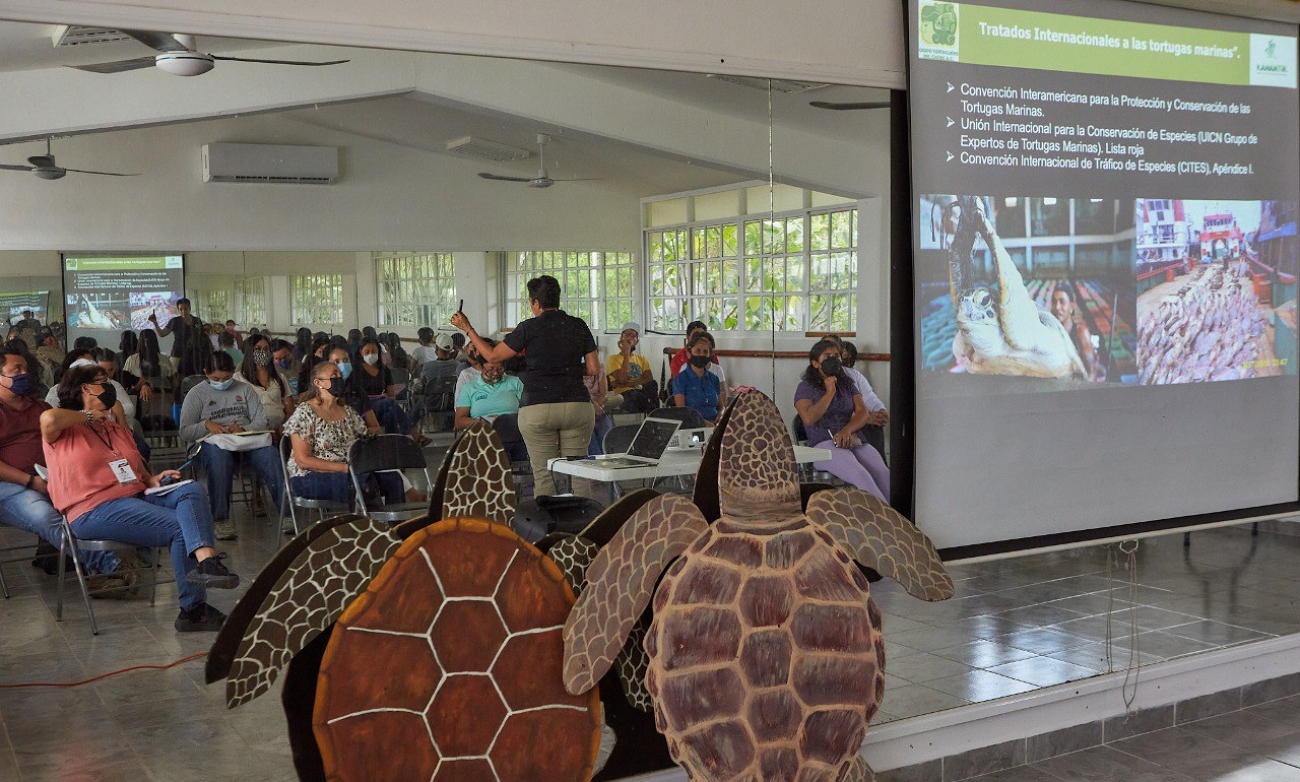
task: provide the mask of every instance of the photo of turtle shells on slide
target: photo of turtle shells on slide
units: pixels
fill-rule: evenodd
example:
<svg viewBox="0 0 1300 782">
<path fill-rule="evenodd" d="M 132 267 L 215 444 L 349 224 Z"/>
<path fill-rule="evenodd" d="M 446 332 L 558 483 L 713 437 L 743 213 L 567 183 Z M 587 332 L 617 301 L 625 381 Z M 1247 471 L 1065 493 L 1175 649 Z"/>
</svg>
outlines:
<svg viewBox="0 0 1300 782">
<path fill-rule="evenodd" d="M 1132 269 L 1134 226 L 1132 200 L 1037 197 L 930 195 L 920 198 L 921 217 L 916 258 L 922 369 L 937 373 L 995 376 L 1018 379 L 999 383 L 1002 390 L 1058 390 L 1108 383 L 1136 383 L 1136 308 Z"/>
<path fill-rule="evenodd" d="M 1137 200 L 1137 250 L 1136 263 L 1139 379 L 1144 386 L 1234 380 L 1296 373 L 1296 287 L 1297 273 L 1296 202 L 1287 201 L 1218 201 L 1147 198 Z"/>
</svg>

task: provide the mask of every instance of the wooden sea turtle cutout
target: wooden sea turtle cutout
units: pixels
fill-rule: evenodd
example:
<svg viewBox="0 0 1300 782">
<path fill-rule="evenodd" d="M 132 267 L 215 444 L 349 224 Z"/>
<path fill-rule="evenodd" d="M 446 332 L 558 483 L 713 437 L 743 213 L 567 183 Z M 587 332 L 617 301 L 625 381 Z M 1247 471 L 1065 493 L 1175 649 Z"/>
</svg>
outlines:
<svg viewBox="0 0 1300 782">
<path fill-rule="evenodd" d="M 644 642 L 649 661 L 646 684 L 654 703 L 657 726 L 667 739 L 670 752 L 692 780 L 868 780 L 875 777 L 857 753 L 883 695 L 884 651 L 880 612 L 871 599 L 864 567 L 899 581 L 911 595 L 930 601 L 951 598 L 953 585 L 929 539 L 893 509 L 861 490 L 840 488 L 813 492 L 803 507 L 790 440 L 775 404 L 753 391 L 735 399 L 712 437 L 697 479 L 696 503 L 678 495 L 650 498 L 604 545 L 586 572 L 586 585 L 565 627 L 565 685 L 571 693 L 586 692 L 607 673 L 653 596 L 653 620 Z"/>
<path fill-rule="evenodd" d="M 433 488 L 429 514 L 387 530 L 355 515 L 333 522 L 332 529 L 357 530 L 356 537 L 387 553 L 376 564 L 370 558 L 330 583 L 317 583 L 309 576 L 314 567 L 329 569 L 329 560 L 346 557 L 350 549 L 320 544 L 328 534 L 309 530 L 285 546 L 298 554 L 281 554 L 259 575 L 217 638 L 207 671 L 209 683 L 225 678 L 231 708 L 268 690 L 285 658 L 290 659 L 282 693 L 298 775 L 302 780 L 402 778 L 392 768 L 423 768 L 434 757 L 430 779 L 588 779 L 600 735 L 596 695 L 576 697 L 564 692 L 558 675 L 562 651 L 560 624 L 575 598 L 556 566 L 506 528 L 515 505 L 508 460 L 498 436 L 485 424 L 476 424 L 462 433 L 447 456 Z M 374 664 L 384 646 L 401 646 L 413 616 L 423 616 L 436 597 L 447 618 L 473 603 L 471 614 L 486 614 L 484 606 L 493 606 L 504 639 L 452 621 L 426 625 L 426 649 L 449 643 L 457 648 L 446 655 L 453 667 L 476 666 L 482 670 L 444 669 L 434 653 L 399 672 Z M 458 742 L 481 736 L 492 715 L 471 721 L 446 698 L 438 699 L 441 684 L 454 678 L 492 682 L 508 712 L 496 724 L 487 766 L 457 756 Z M 396 680 L 383 674 L 426 675 L 425 744 L 404 742 L 397 757 L 387 734 L 409 736 L 408 726 L 386 725 L 378 734 L 366 727 L 377 722 L 370 714 L 404 714 L 383 705 L 351 709 L 363 701 L 411 695 L 386 689 Z M 571 724 L 571 745 L 592 749 L 558 754 L 549 751 L 554 736 L 537 734 L 535 722 L 553 704 Z M 444 573 L 426 571 L 432 578 L 420 590 L 403 591 L 418 578 L 410 563 L 438 562 L 445 551 L 455 549 L 464 566 Z M 502 584 L 524 585 L 507 595 L 482 591 L 464 580 L 490 573 Z M 492 560 L 501 572 L 476 559 L 484 541 L 498 554 L 514 545 L 509 561 Z M 319 611 L 294 613 L 294 606 L 317 599 L 315 593 L 330 595 Z M 528 666 L 513 665 L 523 648 L 529 653 Z M 525 614 L 554 625 L 528 625 Z M 364 659 L 366 673 L 357 679 L 357 659 Z M 287 612 L 294 615 L 294 623 L 276 620 Z M 466 686 L 458 684 L 447 691 L 448 698 Z M 536 601 L 538 610 L 525 610 L 527 601 Z M 547 679 L 547 659 L 555 670 Z"/>
</svg>

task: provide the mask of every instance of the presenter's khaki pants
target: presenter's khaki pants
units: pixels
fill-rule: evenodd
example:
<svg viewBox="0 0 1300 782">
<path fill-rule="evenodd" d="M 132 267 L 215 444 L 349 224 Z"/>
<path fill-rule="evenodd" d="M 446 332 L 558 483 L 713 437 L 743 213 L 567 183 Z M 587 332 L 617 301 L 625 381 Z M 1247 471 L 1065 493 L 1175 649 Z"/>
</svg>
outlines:
<svg viewBox="0 0 1300 782">
<path fill-rule="evenodd" d="M 529 453 L 529 458 L 533 471 L 535 496 L 547 496 L 556 494 L 554 478 L 547 467 L 549 460 L 563 456 L 586 456 L 595 423 L 595 408 L 589 401 L 531 405 L 519 408 L 518 425 Z M 591 497 L 590 480 L 575 478 L 572 482 L 576 493 Z"/>
</svg>

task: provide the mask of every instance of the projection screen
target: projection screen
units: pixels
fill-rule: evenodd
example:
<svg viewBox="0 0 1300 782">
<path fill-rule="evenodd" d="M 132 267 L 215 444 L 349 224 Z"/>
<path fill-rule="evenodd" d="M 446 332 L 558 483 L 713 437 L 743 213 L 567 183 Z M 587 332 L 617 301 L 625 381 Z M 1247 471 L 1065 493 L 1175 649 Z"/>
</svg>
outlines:
<svg viewBox="0 0 1300 782">
<path fill-rule="evenodd" d="M 913 225 L 915 438 L 913 516 L 944 550 L 1028 548 L 1057 540 L 1101 537 L 1118 527 L 1237 513 L 1243 517 L 1300 501 L 1300 390 L 1296 355 L 1297 203 L 1300 199 L 1300 152 L 1296 27 L 1116 0 L 1000 0 L 990 3 L 909 0 L 909 94 Z"/>
</svg>

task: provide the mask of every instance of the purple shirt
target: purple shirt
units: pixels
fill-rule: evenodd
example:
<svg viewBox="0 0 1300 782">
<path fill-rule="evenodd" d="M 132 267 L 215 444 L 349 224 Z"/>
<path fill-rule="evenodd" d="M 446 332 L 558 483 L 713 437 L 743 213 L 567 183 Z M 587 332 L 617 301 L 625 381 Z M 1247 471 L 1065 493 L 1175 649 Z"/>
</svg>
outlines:
<svg viewBox="0 0 1300 782">
<path fill-rule="evenodd" d="M 842 374 L 838 379 L 836 393 L 821 419 L 811 426 L 805 425 L 809 444 L 813 445 L 832 439 L 832 435 L 842 429 L 851 421 L 854 411 L 854 399 L 859 393 L 853 380 Z M 793 401 L 808 400 L 815 404 L 820 401 L 825 394 L 824 390 L 819 390 L 806 380 L 802 380 L 796 389 Z"/>
</svg>

